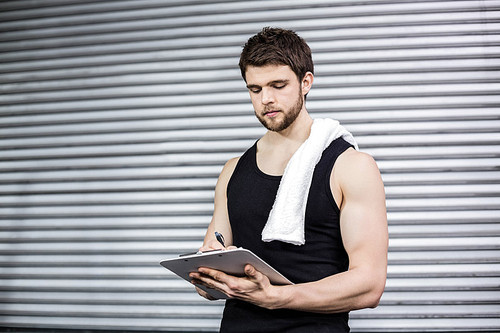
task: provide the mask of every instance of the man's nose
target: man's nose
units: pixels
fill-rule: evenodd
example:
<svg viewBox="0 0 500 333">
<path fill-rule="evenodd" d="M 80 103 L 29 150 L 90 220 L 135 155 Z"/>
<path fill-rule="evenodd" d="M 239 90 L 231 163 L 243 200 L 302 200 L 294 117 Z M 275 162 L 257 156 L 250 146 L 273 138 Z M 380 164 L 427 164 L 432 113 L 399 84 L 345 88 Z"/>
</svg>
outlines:
<svg viewBox="0 0 500 333">
<path fill-rule="evenodd" d="M 264 89 L 262 90 L 261 101 L 263 105 L 266 105 L 274 102 L 274 96 L 273 92 L 269 89 Z"/>
</svg>

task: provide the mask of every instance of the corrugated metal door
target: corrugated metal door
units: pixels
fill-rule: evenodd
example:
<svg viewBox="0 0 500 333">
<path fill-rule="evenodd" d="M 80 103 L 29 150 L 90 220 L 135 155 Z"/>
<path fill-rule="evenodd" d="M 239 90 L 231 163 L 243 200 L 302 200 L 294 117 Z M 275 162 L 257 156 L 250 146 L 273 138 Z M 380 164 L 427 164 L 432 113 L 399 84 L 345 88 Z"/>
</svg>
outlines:
<svg viewBox="0 0 500 333">
<path fill-rule="evenodd" d="M 379 163 L 386 186 L 390 232 L 389 275 L 385 294 L 378 309 L 352 312 L 352 332 L 499 331 L 500 323 L 500 1 L 356 1 L 352 0 L 270 1 L 69 1 L 1 1 L 0 6 L 0 136 L 0 326 L 9 327 L 216 331 L 223 303 L 204 301 L 185 283 L 159 266 L 158 261 L 199 247 L 211 214 L 214 184 L 225 160 L 242 153 L 264 132 L 255 118 L 236 65 L 243 42 L 265 25 L 293 28 L 311 44 L 316 65 L 316 82 L 307 104 L 314 117 L 336 117 L 357 136 L 361 149 L 373 155 Z"/>
</svg>

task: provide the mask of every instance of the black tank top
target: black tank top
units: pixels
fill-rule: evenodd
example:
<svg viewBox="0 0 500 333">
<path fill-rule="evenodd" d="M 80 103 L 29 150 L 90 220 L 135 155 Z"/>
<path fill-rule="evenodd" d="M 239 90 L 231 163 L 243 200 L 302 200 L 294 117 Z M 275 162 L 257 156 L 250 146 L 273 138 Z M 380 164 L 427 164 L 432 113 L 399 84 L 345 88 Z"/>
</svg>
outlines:
<svg viewBox="0 0 500 333">
<path fill-rule="evenodd" d="M 301 283 L 315 281 L 348 269 L 348 257 L 343 245 L 340 232 L 339 209 L 333 198 L 330 186 L 330 175 L 334 164 L 338 156 L 352 145 L 340 138 L 333 141 L 325 151 L 315 168 L 306 208 L 305 225 L 305 245 L 299 246 L 279 241 L 265 242 L 261 241 L 261 234 L 273 204 L 282 176 L 273 176 L 265 174 L 258 168 L 256 160 L 257 143 L 244 153 L 239 160 L 227 186 L 227 205 L 233 237 L 233 245 L 251 250 L 294 283 Z M 270 311 L 239 300 L 227 300 L 221 324 L 221 332 L 298 332 L 349 332 L 348 313 L 332 314 L 319 314 L 283 309 Z"/>
</svg>

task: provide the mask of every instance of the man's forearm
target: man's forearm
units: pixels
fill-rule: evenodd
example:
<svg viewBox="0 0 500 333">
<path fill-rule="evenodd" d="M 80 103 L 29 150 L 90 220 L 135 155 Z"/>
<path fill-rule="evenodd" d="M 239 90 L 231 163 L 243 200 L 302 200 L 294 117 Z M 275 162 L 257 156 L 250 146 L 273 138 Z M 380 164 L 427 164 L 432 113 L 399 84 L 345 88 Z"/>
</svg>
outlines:
<svg viewBox="0 0 500 333">
<path fill-rule="evenodd" d="M 323 313 L 336 313 L 345 312 L 358 309 L 377 307 L 385 285 L 385 273 L 381 272 L 375 277 L 372 270 L 353 269 L 346 272 L 341 273 L 313 282 L 287 286 L 278 287 L 276 294 L 276 299 L 272 308 L 284 308 L 310 312 Z"/>
</svg>

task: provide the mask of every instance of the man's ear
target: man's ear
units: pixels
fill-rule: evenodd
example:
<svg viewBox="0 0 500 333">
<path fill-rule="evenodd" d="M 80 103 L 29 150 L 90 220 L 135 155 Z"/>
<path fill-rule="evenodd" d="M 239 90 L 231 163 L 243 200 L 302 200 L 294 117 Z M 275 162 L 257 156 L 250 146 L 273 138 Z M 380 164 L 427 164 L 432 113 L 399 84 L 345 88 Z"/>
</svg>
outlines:
<svg viewBox="0 0 500 333">
<path fill-rule="evenodd" d="M 311 72 L 307 72 L 304 76 L 302 80 L 302 94 L 305 95 L 307 94 L 312 87 L 313 81 L 314 81 L 314 77 L 312 73 Z"/>
</svg>

